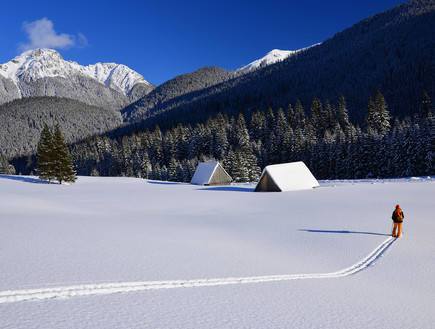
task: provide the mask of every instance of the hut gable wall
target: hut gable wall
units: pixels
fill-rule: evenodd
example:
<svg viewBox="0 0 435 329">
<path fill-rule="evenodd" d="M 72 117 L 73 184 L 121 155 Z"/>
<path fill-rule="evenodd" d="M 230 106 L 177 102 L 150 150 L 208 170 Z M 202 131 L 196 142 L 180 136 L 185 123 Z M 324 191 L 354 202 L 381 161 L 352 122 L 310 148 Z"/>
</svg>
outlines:
<svg viewBox="0 0 435 329">
<path fill-rule="evenodd" d="M 231 178 L 226 172 L 219 164 L 215 169 L 212 175 L 208 185 L 230 185 L 232 180 Z"/>
<path fill-rule="evenodd" d="M 267 171 L 261 176 L 261 177 L 255 189 L 255 192 L 262 191 L 268 191 L 281 192 L 281 189 L 276 184 L 271 177 Z"/>
</svg>

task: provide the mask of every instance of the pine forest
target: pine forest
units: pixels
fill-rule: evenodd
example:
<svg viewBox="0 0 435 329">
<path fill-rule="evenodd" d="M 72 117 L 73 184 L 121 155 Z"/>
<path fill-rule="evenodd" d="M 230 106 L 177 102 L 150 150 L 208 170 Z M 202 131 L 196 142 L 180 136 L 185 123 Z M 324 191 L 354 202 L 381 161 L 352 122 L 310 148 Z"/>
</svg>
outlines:
<svg viewBox="0 0 435 329">
<path fill-rule="evenodd" d="M 258 180 L 262 170 L 266 165 L 304 160 L 317 179 L 345 179 L 401 177 L 430 175 L 433 167 L 433 143 L 434 139 L 432 105 L 427 93 L 423 95 L 420 110 L 412 117 L 401 119 L 390 117 L 387 101 L 379 90 L 367 101 L 367 111 L 363 128 L 352 123 L 349 118 L 345 97 L 341 93 L 336 101 L 321 100 L 314 97 L 309 108 L 311 115 L 307 116 L 303 105 L 298 101 L 285 109 L 269 107 L 266 111 L 254 110 L 246 113 L 240 112 L 237 117 L 220 113 L 203 123 L 181 125 L 162 131 L 159 126 L 119 137 L 107 135 L 95 135 L 81 142 L 70 145 L 71 158 L 79 175 L 127 176 L 169 181 L 189 182 L 199 161 L 220 161 L 235 182 L 250 182 Z M 34 155 L 15 160 L 14 166 L 20 168 L 22 174 L 28 174 L 35 170 L 36 159 Z"/>
</svg>

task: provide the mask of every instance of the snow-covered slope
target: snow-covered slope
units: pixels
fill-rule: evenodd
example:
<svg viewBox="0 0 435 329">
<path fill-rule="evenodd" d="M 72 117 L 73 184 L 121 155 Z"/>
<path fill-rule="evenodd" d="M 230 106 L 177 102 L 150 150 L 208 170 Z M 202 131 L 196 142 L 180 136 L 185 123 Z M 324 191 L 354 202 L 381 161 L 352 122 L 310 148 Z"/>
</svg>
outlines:
<svg viewBox="0 0 435 329">
<path fill-rule="evenodd" d="M 276 63 L 277 62 L 282 61 L 291 56 L 301 51 L 303 51 L 319 44 L 315 44 L 315 45 L 297 50 L 293 51 L 289 50 L 283 50 L 275 49 L 271 51 L 266 55 L 263 57 L 259 59 L 254 61 L 240 69 L 240 70 L 244 71 L 248 71 L 259 68 Z"/>
<path fill-rule="evenodd" d="M 254 185 L 210 187 L 127 178 L 81 177 L 72 186 L 40 184 L 35 177 L 0 176 L 0 323 L 2 328 L 325 328 L 433 328 L 435 302 L 433 297 L 435 290 L 433 255 L 435 251 L 433 208 L 435 182 L 431 179 L 344 181 L 321 182 L 318 189 L 278 193 L 252 193 Z M 404 236 L 396 240 L 391 238 L 391 213 L 398 202 L 405 213 Z"/>
<path fill-rule="evenodd" d="M 243 67 L 242 70 L 248 71 L 254 69 L 272 64 L 283 60 L 296 53 L 298 51 L 289 51 L 283 50 L 275 49 L 271 51 L 268 54 L 261 58 L 252 62 L 249 64 Z"/>
<path fill-rule="evenodd" d="M 64 79 L 76 82 L 73 87 L 77 89 L 84 88 L 86 92 L 93 92 L 81 81 L 91 80 L 103 87 L 107 87 L 133 101 L 138 98 L 130 99 L 135 90 L 139 88 L 145 92 L 140 95 L 141 96 L 152 90 L 154 86 L 144 79 L 144 77 L 122 64 L 108 63 L 99 63 L 92 65 L 84 66 L 72 61 L 65 61 L 57 51 L 50 49 L 37 49 L 25 52 L 6 63 L 0 65 L 0 77 L 9 82 L 12 82 L 17 90 L 8 90 L 13 97 L 12 99 L 19 97 L 38 96 L 51 96 L 49 88 L 43 87 L 36 81 L 46 81 L 52 79 Z M 62 94 L 62 88 L 65 84 L 59 83 L 53 92 L 55 95 Z"/>
</svg>

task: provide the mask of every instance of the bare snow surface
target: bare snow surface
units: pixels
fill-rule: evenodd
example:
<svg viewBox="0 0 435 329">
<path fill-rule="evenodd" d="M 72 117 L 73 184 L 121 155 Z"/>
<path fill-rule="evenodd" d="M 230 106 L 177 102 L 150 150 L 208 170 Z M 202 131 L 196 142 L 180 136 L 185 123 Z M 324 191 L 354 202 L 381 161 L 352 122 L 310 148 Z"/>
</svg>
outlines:
<svg viewBox="0 0 435 329">
<path fill-rule="evenodd" d="M 435 252 L 433 211 L 435 196 L 435 182 L 431 178 L 376 181 L 339 181 L 321 182 L 318 189 L 279 193 L 252 193 L 254 185 L 208 187 L 125 178 L 102 178 L 80 177 L 74 185 L 38 184 L 34 177 L 0 176 L 0 328 L 432 328 L 435 318 L 435 288 L 433 256 Z M 398 239 L 390 238 L 391 214 L 396 204 L 400 204 L 405 214 L 404 235 Z"/>
</svg>

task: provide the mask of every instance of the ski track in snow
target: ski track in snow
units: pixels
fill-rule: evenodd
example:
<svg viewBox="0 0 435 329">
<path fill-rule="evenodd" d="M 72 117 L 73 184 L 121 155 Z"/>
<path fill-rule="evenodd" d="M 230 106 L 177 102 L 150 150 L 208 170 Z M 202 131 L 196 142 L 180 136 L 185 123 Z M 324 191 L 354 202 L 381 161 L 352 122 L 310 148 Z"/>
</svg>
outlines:
<svg viewBox="0 0 435 329">
<path fill-rule="evenodd" d="M 349 276 L 357 273 L 367 268 L 380 258 L 385 251 L 396 240 L 391 236 L 381 244 L 367 256 L 359 262 L 347 268 L 334 272 L 328 273 L 306 274 L 296 274 L 244 277 L 232 278 L 201 279 L 187 280 L 149 281 L 89 284 L 36 289 L 14 290 L 4 291 L 0 292 L 0 304 L 27 301 L 40 301 L 52 299 L 63 299 L 82 296 L 114 294 L 150 290 L 180 288 L 186 288 L 229 285 L 239 284 L 258 283 L 306 279 L 316 279 L 339 278 Z"/>
</svg>

